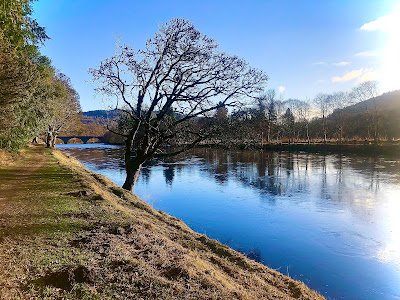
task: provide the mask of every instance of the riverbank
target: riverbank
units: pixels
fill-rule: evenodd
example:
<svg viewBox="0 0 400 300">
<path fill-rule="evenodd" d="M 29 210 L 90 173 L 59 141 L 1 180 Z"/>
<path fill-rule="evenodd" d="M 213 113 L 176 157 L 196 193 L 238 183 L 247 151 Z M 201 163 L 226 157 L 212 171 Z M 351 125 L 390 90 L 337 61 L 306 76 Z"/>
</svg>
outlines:
<svg viewBox="0 0 400 300">
<path fill-rule="evenodd" d="M 0 294 L 2 299 L 42 297 L 59 298 L 79 298 L 184 299 L 287 299 L 295 298 L 314 299 L 323 299 L 303 283 L 291 279 L 263 265 L 250 260 L 243 255 L 216 241 L 194 232 L 181 221 L 151 207 L 130 193 L 121 189 L 105 177 L 89 171 L 75 159 L 57 150 L 50 150 L 39 147 L 29 147 L 12 165 L 0 167 Z"/>
<path fill-rule="evenodd" d="M 321 143 L 313 143 L 277 144 L 253 145 L 241 144 L 228 146 L 223 144 L 208 144 L 200 145 L 200 147 L 205 147 L 225 149 L 252 150 L 277 151 L 303 152 L 310 153 L 333 154 L 354 154 L 366 156 L 377 156 L 400 157 L 400 143 L 388 143 L 382 144 L 345 144 L 329 143 L 325 144 Z"/>
<path fill-rule="evenodd" d="M 221 149 L 252 150 L 277 151 L 304 152 L 310 153 L 333 154 L 354 154 L 366 156 L 377 156 L 396 157 L 400 157 L 400 142 L 385 141 L 375 145 L 372 141 L 366 142 L 356 141 L 358 142 L 340 144 L 335 142 L 321 143 L 294 143 L 290 144 L 286 143 L 267 144 L 241 143 L 228 144 L 224 143 L 210 143 L 204 142 L 199 144 L 197 147 L 205 147 Z M 123 145 L 123 141 L 118 137 L 113 137 L 111 140 L 109 136 L 103 140 L 110 145 Z M 174 145 L 178 147 L 181 145 Z"/>
</svg>

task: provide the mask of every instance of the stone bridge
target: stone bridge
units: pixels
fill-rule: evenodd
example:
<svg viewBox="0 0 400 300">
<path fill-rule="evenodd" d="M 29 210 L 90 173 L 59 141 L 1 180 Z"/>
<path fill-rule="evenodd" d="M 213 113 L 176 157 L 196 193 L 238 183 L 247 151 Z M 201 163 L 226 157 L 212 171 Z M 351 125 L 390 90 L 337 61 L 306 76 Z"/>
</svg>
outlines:
<svg viewBox="0 0 400 300">
<path fill-rule="evenodd" d="M 98 143 L 97 142 L 101 143 L 105 143 L 105 140 L 103 136 L 57 136 L 57 138 L 61 140 L 66 144 L 72 139 L 78 139 L 82 141 L 82 143 L 86 144 L 87 143 L 90 141 L 94 143 Z"/>
</svg>

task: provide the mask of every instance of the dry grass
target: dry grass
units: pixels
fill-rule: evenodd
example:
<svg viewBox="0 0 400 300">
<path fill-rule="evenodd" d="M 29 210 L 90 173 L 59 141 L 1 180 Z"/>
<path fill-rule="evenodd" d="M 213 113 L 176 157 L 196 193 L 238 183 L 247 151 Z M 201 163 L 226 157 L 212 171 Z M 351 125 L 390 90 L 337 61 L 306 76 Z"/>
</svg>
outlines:
<svg viewBox="0 0 400 300">
<path fill-rule="evenodd" d="M 216 241 L 194 232 L 181 221 L 151 207 L 130 193 L 120 188 L 105 177 L 88 171 L 76 160 L 57 150 L 50 151 L 40 148 L 29 148 L 29 159 L 25 159 L 23 164 L 5 169 L 10 175 L 0 191 L 9 191 L 18 181 L 20 188 L 14 188 L 12 195 L 0 194 L 0 198 L 7 198 L 7 209 L 0 213 L 0 299 L 32 298 L 133 299 L 321 299 L 324 298 L 302 283 L 291 279 L 263 265 L 250 260 L 243 255 Z M 32 167 L 41 160 L 39 167 Z"/>
<path fill-rule="evenodd" d="M 23 157 L 24 151 L 21 152 L 17 154 L 8 152 L 8 151 L 1 149 L 0 150 L 0 168 L 10 166 L 20 159 L 22 155 Z"/>
</svg>

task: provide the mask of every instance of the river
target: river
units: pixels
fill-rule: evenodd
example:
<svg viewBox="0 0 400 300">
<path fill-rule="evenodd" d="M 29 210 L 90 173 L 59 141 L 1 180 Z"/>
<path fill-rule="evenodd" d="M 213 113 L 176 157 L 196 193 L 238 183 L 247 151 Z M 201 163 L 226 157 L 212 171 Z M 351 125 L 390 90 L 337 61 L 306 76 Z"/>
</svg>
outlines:
<svg viewBox="0 0 400 300">
<path fill-rule="evenodd" d="M 400 160 L 371 157 L 259 151 L 231 151 L 199 148 L 168 160 L 155 160 L 144 167 L 133 192 L 154 207 L 181 219 L 193 229 L 245 253 L 251 258 L 294 278 L 302 281 L 328 298 L 335 299 L 400 299 Z M 103 174 L 121 186 L 125 176 L 122 158 L 122 147 L 99 144 L 83 145 L 58 145 L 57 147 L 79 159 L 88 169 Z"/>
</svg>

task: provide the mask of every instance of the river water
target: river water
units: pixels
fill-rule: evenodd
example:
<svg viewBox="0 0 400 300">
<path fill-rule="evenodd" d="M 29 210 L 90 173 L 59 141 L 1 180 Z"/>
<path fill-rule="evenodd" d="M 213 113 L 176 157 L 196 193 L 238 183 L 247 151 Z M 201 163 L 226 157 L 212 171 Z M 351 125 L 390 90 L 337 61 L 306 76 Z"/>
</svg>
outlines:
<svg viewBox="0 0 400 300">
<path fill-rule="evenodd" d="M 171 159 L 154 161 L 143 168 L 133 192 L 154 207 L 181 219 L 193 229 L 245 253 L 251 258 L 294 278 L 302 281 L 328 298 L 335 299 L 400 299 L 400 160 L 369 157 L 257 151 L 229 151 L 200 148 Z M 88 169 L 103 174 L 121 186 L 125 176 L 122 158 L 122 147 L 99 144 L 84 145 L 58 145 L 59 148 L 79 159 Z"/>
</svg>

